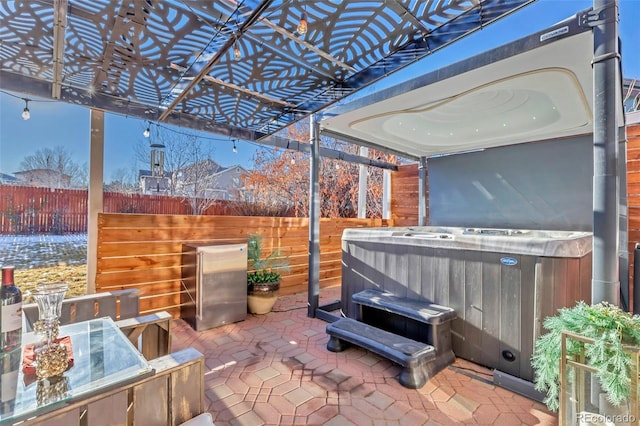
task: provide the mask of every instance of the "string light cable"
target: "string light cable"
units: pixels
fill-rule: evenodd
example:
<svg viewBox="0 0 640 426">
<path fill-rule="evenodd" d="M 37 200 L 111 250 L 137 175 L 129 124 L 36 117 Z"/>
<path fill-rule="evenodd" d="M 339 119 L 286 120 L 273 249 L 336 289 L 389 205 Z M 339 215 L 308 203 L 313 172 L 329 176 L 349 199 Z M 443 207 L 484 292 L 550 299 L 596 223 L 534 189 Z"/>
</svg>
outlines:
<svg viewBox="0 0 640 426">
<path fill-rule="evenodd" d="M 149 127 L 152 125 L 157 127 L 157 128 L 177 135 L 190 137 L 194 137 L 197 139 L 206 140 L 216 142 L 232 142 L 232 151 L 234 154 L 238 154 L 238 148 L 236 143 L 239 142 L 237 139 L 233 139 L 210 137 L 204 136 L 187 132 L 186 132 L 169 127 L 168 126 L 156 123 L 149 123 Z M 264 148 L 265 146 L 261 144 L 255 142 L 249 141 L 243 141 L 246 143 L 254 146 L 258 148 Z"/>
<path fill-rule="evenodd" d="M 21 114 L 21 118 L 25 121 L 29 120 L 31 117 L 31 112 L 29 108 L 29 103 L 52 102 L 59 102 L 55 100 L 43 100 L 35 99 L 19 96 L 9 92 L 0 89 L 0 93 L 7 95 L 14 98 L 23 100 L 25 102 L 25 106 Z"/>
<path fill-rule="evenodd" d="M 143 134 L 144 137 L 148 137 L 147 132 L 151 135 L 151 127 L 155 126 L 159 129 L 183 136 L 188 136 L 192 137 L 194 136 L 198 139 L 206 140 L 216 142 L 232 142 L 232 149 L 235 154 L 238 150 L 236 142 L 240 142 L 236 139 L 222 138 L 210 137 L 199 135 L 174 129 L 165 125 L 160 124 L 147 121 L 147 126 Z M 58 100 L 47 100 L 26 98 L 0 89 L 0 93 L 5 94 L 11 97 L 32 103 L 59 102 Z M 243 142 L 260 149 L 267 149 L 267 146 L 253 141 L 243 140 Z M 115 115 L 121 115 L 123 114 L 112 113 Z"/>
<path fill-rule="evenodd" d="M 151 133 L 151 125 L 155 126 L 160 129 L 179 135 L 186 136 L 194 136 L 199 139 L 217 142 L 232 142 L 235 149 L 237 151 L 236 139 L 222 138 L 210 137 L 198 135 L 191 133 L 180 131 L 164 125 L 147 121 L 147 126 L 143 134 L 144 137 L 149 137 Z M 1 93 L 14 98 L 23 100 L 26 103 L 36 103 L 61 102 L 57 100 L 50 100 L 26 98 L 0 89 L 0 93 Z M 250 141 L 246 141 L 244 142 L 259 148 L 264 148 L 264 145 Z M 121 115 L 123 114 L 112 113 L 115 115 Z M 24 109 L 22 114 L 25 114 Z M 29 109 L 26 106 L 25 109 Z M 30 110 L 29 112 L 29 118 L 30 116 Z"/>
</svg>

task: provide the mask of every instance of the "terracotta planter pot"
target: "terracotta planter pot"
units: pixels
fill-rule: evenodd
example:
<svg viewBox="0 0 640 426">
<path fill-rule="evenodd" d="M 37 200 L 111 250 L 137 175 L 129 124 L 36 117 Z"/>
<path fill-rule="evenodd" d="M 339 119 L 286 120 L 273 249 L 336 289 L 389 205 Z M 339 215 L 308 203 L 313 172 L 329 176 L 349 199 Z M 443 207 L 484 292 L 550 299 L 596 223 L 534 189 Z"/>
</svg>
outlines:
<svg viewBox="0 0 640 426">
<path fill-rule="evenodd" d="M 265 314 L 271 311 L 277 299 L 279 293 L 280 281 L 270 283 L 262 283 L 250 285 L 248 287 L 247 301 L 248 307 L 248 311 L 253 314 Z"/>
</svg>

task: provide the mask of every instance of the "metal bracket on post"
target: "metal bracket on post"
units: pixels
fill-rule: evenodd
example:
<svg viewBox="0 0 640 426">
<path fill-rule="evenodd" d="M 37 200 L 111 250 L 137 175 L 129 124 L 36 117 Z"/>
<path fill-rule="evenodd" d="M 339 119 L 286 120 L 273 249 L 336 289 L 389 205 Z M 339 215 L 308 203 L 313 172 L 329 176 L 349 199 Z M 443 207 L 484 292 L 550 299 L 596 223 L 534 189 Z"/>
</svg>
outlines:
<svg viewBox="0 0 640 426">
<path fill-rule="evenodd" d="M 583 28 L 588 27 L 594 27 L 609 22 L 618 20 L 618 4 L 613 2 L 593 10 L 592 8 L 578 14 L 578 25 Z M 613 8 L 613 13 L 609 10 Z"/>
</svg>

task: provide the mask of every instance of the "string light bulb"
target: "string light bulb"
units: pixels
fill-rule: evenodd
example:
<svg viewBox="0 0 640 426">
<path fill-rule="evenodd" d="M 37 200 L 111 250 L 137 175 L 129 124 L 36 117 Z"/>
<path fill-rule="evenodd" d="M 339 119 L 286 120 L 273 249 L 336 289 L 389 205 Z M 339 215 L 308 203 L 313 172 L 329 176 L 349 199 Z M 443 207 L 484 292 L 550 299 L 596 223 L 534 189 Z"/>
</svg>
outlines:
<svg viewBox="0 0 640 426">
<path fill-rule="evenodd" d="M 233 146 L 232 151 L 234 154 L 237 154 L 238 151 L 235 143 L 235 139 L 233 142 Z"/>
<path fill-rule="evenodd" d="M 233 58 L 235 61 L 239 61 L 240 60 L 242 55 L 237 43 L 237 39 L 235 43 L 234 42 L 233 54 Z"/>
<path fill-rule="evenodd" d="M 145 138 L 149 138 L 150 136 L 150 127 L 149 124 L 143 133 L 143 135 Z"/>
<path fill-rule="evenodd" d="M 25 107 L 21 115 L 22 119 L 25 120 L 25 121 L 30 119 L 30 111 L 28 107 L 28 105 L 29 99 L 24 98 L 25 103 Z"/>
<path fill-rule="evenodd" d="M 307 19 L 307 15 L 306 12 L 302 12 L 300 20 L 297 29 L 298 35 L 302 35 L 306 34 L 308 27 Z"/>
</svg>

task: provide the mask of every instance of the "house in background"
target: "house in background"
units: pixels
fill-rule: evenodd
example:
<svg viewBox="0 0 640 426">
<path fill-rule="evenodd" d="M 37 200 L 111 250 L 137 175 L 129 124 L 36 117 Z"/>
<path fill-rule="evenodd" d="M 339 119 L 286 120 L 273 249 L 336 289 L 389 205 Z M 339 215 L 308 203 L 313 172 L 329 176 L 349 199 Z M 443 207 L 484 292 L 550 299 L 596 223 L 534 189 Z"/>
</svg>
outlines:
<svg viewBox="0 0 640 426">
<path fill-rule="evenodd" d="M 246 169 L 238 165 L 227 167 L 228 168 L 221 168 L 218 172 L 213 175 L 213 187 L 206 192 L 206 198 L 233 201 L 244 200 L 243 194 L 245 191 L 244 177 L 248 172 Z"/>
<path fill-rule="evenodd" d="M 49 169 L 33 169 L 29 170 L 21 171 L 13 173 L 17 180 L 17 185 L 38 187 L 57 188 L 62 189 L 71 187 L 71 176 L 55 170 Z"/>
<path fill-rule="evenodd" d="M 19 185 L 19 183 L 18 179 L 14 176 L 0 172 L 0 185 Z"/>
<path fill-rule="evenodd" d="M 245 189 L 244 177 L 248 172 L 245 168 L 239 165 L 224 167 L 212 160 L 203 160 L 175 170 L 165 172 L 163 177 L 152 176 L 151 170 L 139 170 L 140 189 L 143 194 L 161 194 L 194 198 L 204 198 L 216 200 L 240 200 Z"/>
</svg>

